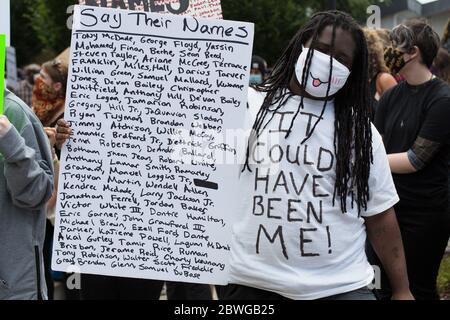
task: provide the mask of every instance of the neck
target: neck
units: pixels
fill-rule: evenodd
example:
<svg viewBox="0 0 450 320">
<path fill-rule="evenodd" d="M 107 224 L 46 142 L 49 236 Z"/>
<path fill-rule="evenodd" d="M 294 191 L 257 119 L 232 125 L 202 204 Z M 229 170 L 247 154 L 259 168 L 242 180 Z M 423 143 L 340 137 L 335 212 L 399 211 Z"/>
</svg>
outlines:
<svg viewBox="0 0 450 320">
<path fill-rule="evenodd" d="M 428 68 L 424 65 L 422 64 L 418 64 L 414 66 L 409 66 L 412 67 L 404 71 L 403 75 L 405 78 L 408 84 L 415 86 L 420 85 L 427 82 L 432 78 L 432 74 Z"/>
</svg>

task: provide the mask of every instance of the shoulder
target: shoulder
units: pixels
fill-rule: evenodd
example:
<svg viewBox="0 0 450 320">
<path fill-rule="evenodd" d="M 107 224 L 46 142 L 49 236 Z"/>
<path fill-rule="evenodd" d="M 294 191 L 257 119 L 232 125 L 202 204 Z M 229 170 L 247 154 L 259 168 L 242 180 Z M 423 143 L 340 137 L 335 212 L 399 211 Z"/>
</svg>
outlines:
<svg viewBox="0 0 450 320">
<path fill-rule="evenodd" d="M 435 79 L 435 81 L 428 94 L 431 100 L 428 106 L 428 110 L 438 108 L 447 111 L 450 109 L 450 87 L 443 81 L 439 79 Z"/>
<path fill-rule="evenodd" d="M 376 128 L 374 124 L 371 124 L 372 138 L 372 149 L 374 153 L 375 154 L 380 147 L 381 146 L 383 145 L 383 140 L 381 135 L 377 129 Z"/>
<path fill-rule="evenodd" d="M 381 111 L 382 112 L 392 108 L 391 101 L 403 97 L 405 93 L 404 94 L 405 87 L 403 82 L 401 82 L 394 86 L 393 86 L 385 91 L 380 98 L 378 105 L 378 111 L 377 112 Z"/>
<path fill-rule="evenodd" d="M 438 78 L 436 78 L 435 81 L 434 89 L 436 92 L 438 98 L 450 98 L 450 87 L 447 83 L 442 80 Z"/>
<path fill-rule="evenodd" d="M 266 94 L 267 93 L 259 91 L 252 87 L 249 87 L 248 90 L 248 101 L 250 108 L 258 107 L 259 108 L 262 104 L 264 101 Z"/>
<path fill-rule="evenodd" d="M 403 93 L 405 89 L 405 85 L 404 81 L 401 81 L 395 86 L 385 91 L 385 92 L 382 97 L 383 98 L 386 100 L 394 97 L 400 94 L 404 94 Z M 393 78 L 394 80 L 395 82 L 395 78 Z"/>
<path fill-rule="evenodd" d="M 398 83 L 397 82 L 394 77 L 390 74 L 386 72 L 381 72 L 378 77 L 378 81 L 384 86 L 390 85 L 394 85 Z"/>
<path fill-rule="evenodd" d="M 8 118 L 9 120 L 20 133 L 26 126 L 35 124 L 39 121 L 30 108 L 19 98 L 10 91 L 4 99 L 4 113 Z"/>
<path fill-rule="evenodd" d="M 266 96 L 266 93 L 264 92 L 259 91 L 252 87 L 249 87 L 248 92 L 248 103 L 247 105 L 248 111 L 253 118 L 257 116 L 256 115 L 260 109 L 263 104 L 264 100 Z"/>
</svg>

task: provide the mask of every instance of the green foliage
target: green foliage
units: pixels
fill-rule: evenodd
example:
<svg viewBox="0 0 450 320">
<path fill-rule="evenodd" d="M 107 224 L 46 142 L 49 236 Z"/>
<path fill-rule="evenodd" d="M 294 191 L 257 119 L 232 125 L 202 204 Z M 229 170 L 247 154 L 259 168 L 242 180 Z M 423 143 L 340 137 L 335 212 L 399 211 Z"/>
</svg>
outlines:
<svg viewBox="0 0 450 320">
<path fill-rule="evenodd" d="M 255 32 L 254 53 L 261 56 L 267 60 L 270 65 L 273 64 L 296 32 L 307 20 L 314 12 L 328 10 L 329 0 L 324 0 L 320 1 L 304 0 L 222 0 L 222 5 L 224 18 L 230 20 L 246 21 L 255 23 Z M 367 18 L 367 7 L 373 4 L 385 3 L 390 0 L 381 1 L 365 0 L 338 0 L 336 3 L 338 9 L 350 13 L 355 19 L 364 23 Z"/>
<path fill-rule="evenodd" d="M 23 15 L 27 10 L 27 6 L 24 0 L 15 0 L 11 2 L 11 45 L 15 47 L 16 49 L 17 60 L 19 65 L 23 65 L 33 61 L 37 53 L 41 51 L 43 47 L 31 25 L 30 20 Z"/>
<path fill-rule="evenodd" d="M 255 23 L 254 53 L 259 55 L 266 59 L 270 64 L 274 63 L 276 59 L 287 44 L 289 40 L 306 20 L 308 16 L 308 8 L 312 7 L 318 1 L 302 1 L 299 5 L 299 1 L 291 0 L 259 0 L 245 1 L 225 0 L 222 4 L 224 19 L 242 21 L 246 21 Z"/>
<path fill-rule="evenodd" d="M 28 9 L 25 15 L 28 19 L 39 40 L 46 52 L 50 55 L 56 55 L 67 47 L 70 43 L 70 36 L 71 32 L 67 27 L 67 20 L 69 16 L 67 13 L 67 8 L 71 5 L 78 3 L 78 1 L 72 0 L 26 0 L 28 7 Z"/>
<path fill-rule="evenodd" d="M 329 0 L 296 0 L 221 0 L 225 19 L 232 20 L 254 22 L 256 31 L 254 46 L 254 53 L 260 55 L 268 60 L 269 64 L 273 64 L 290 39 L 313 12 L 327 9 Z M 13 45 L 16 47 L 19 66 L 34 61 L 42 61 L 53 57 L 70 45 L 70 31 L 66 25 L 68 17 L 67 7 L 78 2 L 77 0 L 11 0 Z M 366 10 L 369 5 L 381 1 L 361 0 L 337 0 L 337 8 L 349 12 L 357 19 L 364 22 L 367 16 Z"/>
<path fill-rule="evenodd" d="M 447 255 L 442 261 L 439 274 L 437 280 L 437 284 L 438 290 L 442 297 L 448 299 L 450 299 L 450 256 Z"/>
<path fill-rule="evenodd" d="M 11 3 L 11 33 L 12 37 L 11 41 L 16 50 L 18 65 L 21 66 L 34 62 L 42 62 L 52 58 L 67 47 L 70 43 L 70 30 L 66 27 L 66 22 L 69 16 L 66 12 L 68 6 L 79 2 L 76 0 L 13 0 Z"/>
</svg>

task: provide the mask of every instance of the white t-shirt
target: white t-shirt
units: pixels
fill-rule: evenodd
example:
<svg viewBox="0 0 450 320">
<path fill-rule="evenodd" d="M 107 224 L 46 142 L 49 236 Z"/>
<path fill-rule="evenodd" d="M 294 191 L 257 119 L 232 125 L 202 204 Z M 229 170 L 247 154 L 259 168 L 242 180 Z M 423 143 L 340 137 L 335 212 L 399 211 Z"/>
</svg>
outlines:
<svg viewBox="0 0 450 320">
<path fill-rule="evenodd" d="M 358 215 L 357 205 L 347 201 L 347 213 L 342 213 L 339 198 L 332 204 L 335 180 L 334 129 L 334 103 L 329 101 L 323 117 L 309 140 L 301 144 L 322 110 L 323 102 L 304 98 L 304 107 L 297 117 L 290 136 L 285 140 L 285 134 L 300 103 L 300 97 L 294 95 L 275 115 L 264 131 L 250 154 L 252 172 L 244 171 L 241 175 L 240 192 L 242 199 L 239 204 L 237 222 L 233 228 L 230 283 L 239 284 L 277 293 L 291 299 L 315 299 L 352 291 L 366 286 L 372 282 L 374 275 L 373 269 L 367 260 L 365 252 L 366 231 L 363 217 L 369 217 L 383 212 L 399 201 L 393 182 L 385 150 L 379 133 L 372 126 L 374 159 L 369 178 L 370 196 L 367 210 Z M 251 128 L 265 95 L 250 88 L 247 125 Z"/>
</svg>

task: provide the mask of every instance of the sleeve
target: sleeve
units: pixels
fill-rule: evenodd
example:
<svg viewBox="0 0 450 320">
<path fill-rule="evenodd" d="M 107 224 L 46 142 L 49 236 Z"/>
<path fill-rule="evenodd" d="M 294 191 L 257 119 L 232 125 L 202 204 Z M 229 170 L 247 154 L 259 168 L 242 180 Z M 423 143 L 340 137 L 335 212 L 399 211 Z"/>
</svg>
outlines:
<svg viewBox="0 0 450 320">
<path fill-rule="evenodd" d="M 53 181 L 52 164 L 42 159 L 39 149 L 39 145 L 35 133 L 31 124 L 27 124 L 21 131 L 21 135 L 14 126 L 0 141 L 0 152 L 4 157 L 4 174 L 6 181 L 7 188 L 11 196 L 13 202 L 17 207 L 26 208 L 32 210 L 37 210 L 41 209 L 52 195 Z"/>
<path fill-rule="evenodd" d="M 249 87 L 248 91 L 247 102 L 247 107 L 245 123 L 245 127 L 246 129 L 250 129 L 252 128 L 255 121 L 258 113 L 264 101 L 265 94 L 263 94 L 250 87 Z"/>
<path fill-rule="evenodd" d="M 433 159 L 436 154 L 441 148 L 442 144 L 441 143 L 432 141 L 418 137 L 415 142 L 411 149 L 407 151 L 407 155 L 409 160 L 416 170 L 420 170 L 426 167 L 429 162 Z"/>
<path fill-rule="evenodd" d="M 449 122 L 450 116 L 450 98 L 442 98 L 437 101 L 431 105 L 425 117 L 423 124 L 419 133 L 419 137 L 424 139 L 443 144 L 446 144 L 450 142 L 450 126 Z"/>
<path fill-rule="evenodd" d="M 371 166 L 369 180 L 369 199 L 367 209 L 366 211 L 362 212 L 361 217 L 370 217 L 382 213 L 395 205 L 399 200 L 392 176 L 387 155 L 380 135 L 373 127 L 373 163 Z"/>
</svg>

